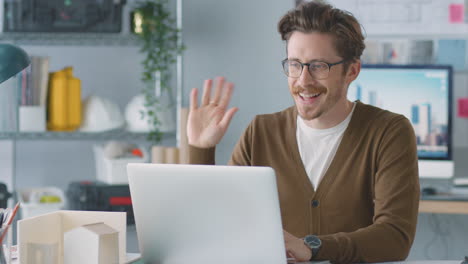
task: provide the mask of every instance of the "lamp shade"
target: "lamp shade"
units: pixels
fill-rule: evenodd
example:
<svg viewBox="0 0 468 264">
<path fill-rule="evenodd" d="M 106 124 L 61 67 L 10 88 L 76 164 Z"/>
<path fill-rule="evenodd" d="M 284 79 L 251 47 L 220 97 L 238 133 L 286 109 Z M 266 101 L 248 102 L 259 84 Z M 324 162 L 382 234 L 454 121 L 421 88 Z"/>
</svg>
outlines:
<svg viewBox="0 0 468 264">
<path fill-rule="evenodd" d="M 24 50 L 19 47 L 9 44 L 0 44 L 0 83 L 2 83 L 18 73 L 24 69 L 30 64 L 30 60 L 28 54 Z"/>
</svg>

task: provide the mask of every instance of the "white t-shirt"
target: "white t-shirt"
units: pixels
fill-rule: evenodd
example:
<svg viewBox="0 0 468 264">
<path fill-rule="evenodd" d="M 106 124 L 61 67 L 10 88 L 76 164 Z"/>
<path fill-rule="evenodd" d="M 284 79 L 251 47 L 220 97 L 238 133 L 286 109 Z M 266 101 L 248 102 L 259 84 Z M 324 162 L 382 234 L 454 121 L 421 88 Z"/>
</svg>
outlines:
<svg viewBox="0 0 468 264">
<path fill-rule="evenodd" d="M 342 122 L 332 128 L 324 129 L 315 129 L 307 126 L 302 118 L 298 115 L 297 122 L 297 129 L 296 134 L 300 155 L 306 171 L 310 179 L 315 190 L 316 190 L 319 184 L 335 155 L 344 133 L 351 119 L 356 104 L 354 103 L 352 111 L 349 114 Z"/>
</svg>

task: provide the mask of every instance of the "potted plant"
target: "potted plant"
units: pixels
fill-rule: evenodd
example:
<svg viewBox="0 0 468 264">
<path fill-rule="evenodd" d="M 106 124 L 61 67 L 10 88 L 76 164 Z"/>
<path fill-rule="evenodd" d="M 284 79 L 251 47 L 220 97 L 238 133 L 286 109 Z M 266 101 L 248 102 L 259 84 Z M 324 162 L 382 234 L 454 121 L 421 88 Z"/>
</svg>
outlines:
<svg viewBox="0 0 468 264">
<path fill-rule="evenodd" d="M 148 139 L 152 142 L 158 144 L 162 138 L 162 134 L 159 128 L 161 121 L 158 117 L 158 113 L 167 110 L 167 108 L 173 108 L 174 104 L 172 97 L 170 82 L 171 78 L 171 67 L 176 62 L 177 56 L 183 51 L 184 47 L 179 41 L 180 30 L 177 28 L 175 19 L 172 18 L 168 5 L 168 0 L 146 0 L 137 3 L 136 7 L 131 14 L 132 30 L 137 36 L 140 42 L 141 46 L 140 50 L 145 56 L 142 62 L 143 68 L 142 76 L 143 86 L 142 93 L 144 97 L 144 101 L 145 111 L 142 111 L 142 118 L 146 118 L 149 124 L 150 129 Z M 170 102 L 161 103 L 161 99 L 165 93 Z"/>
</svg>

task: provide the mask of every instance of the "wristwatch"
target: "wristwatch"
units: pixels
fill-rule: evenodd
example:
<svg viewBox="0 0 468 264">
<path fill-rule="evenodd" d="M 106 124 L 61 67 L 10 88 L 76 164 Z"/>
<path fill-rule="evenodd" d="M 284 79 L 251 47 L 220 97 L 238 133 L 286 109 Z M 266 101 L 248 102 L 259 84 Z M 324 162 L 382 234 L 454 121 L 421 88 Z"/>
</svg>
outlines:
<svg viewBox="0 0 468 264">
<path fill-rule="evenodd" d="M 311 260 L 315 258 L 322 244 L 321 240 L 316 236 L 314 235 L 308 235 L 304 237 L 304 242 L 312 251 L 312 256 Z"/>
</svg>

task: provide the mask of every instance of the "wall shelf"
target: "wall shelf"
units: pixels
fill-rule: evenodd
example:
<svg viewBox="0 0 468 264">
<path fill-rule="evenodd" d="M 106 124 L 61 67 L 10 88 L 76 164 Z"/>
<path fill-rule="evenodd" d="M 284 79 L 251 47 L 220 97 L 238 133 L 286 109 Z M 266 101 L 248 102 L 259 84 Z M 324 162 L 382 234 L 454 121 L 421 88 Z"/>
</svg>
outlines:
<svg viewBox="0 0 468 264">
<path fill-rule="evenodd" d="M 14 32 L 16 33 L 8 32 L 0 33 L 0 41 L 21 45 L 55 46 L 137 46 L 139 43 L 136 35 L 129 33 L 46 33 Z"/>
<path fill-rule="evenodd" d="M 12 132 L 0 131 L 0 140 L 68 140 L 133 140 L 142 141 L 147 140 L 148 133 L 143 133 L 131 132 L 121 129 L 114 130 L 102 132 L 49 132 L 51 131 L 43 132 Z M 166 133 L 163 135 L 163 139 L 175 138 L 176 134 L 174 131 L 170 133 Z"/>
<path fill-rule="evenodd" d="M 50 145 L 49 142 L 55 142 L 58 148 L 51 147 L 54 151 L 50 155 L 63 155 L 63 161 L 68 162 L 66 155 L 71 151 L 62 147 L 63 143 L 72 145 L 83 142 L 83 149 L 88 149 L 86 153 L 73 152 L 74 156 L 89 155 L 89 144 L 112 140 L 126 141 L 147 147 L 153 144 L 148 138 L 148 133 L 135 133 L 120 129 L 98 133 L 84 132 L 22 132 L 16 131 L 15 126 L 8 123 L 0 128 L 0 173 L 0 178 L 7 186 L 9 190 L 14 191 L 26 184 L 39 186 L 53 179 L 58 181 L 52 183 L 65 188 L 68 180 L 79 180 L 84 175 L 77 170 L 69 175 L 63 175 L 53 166 L 44 165 L 45 169 L 37 172 L 29 172 L 35 166 L 29 166 L 30 162 L 41 166 L 41 162 L 55 162 L 46 152 L 43 159 L 27 160 L 28 164 L 23 165 L 28 156 L 20 152 L 32 145 L 33 151 L 42 152 L 42 145 Z M 122 31 L 118 33 L 91 33 L 79 32 L 75 33 L 43 32 L 0 32 L 0 43 L 8 43 L 20 46 L 39 55 L 47 55 L 52 49 L 54 54 L 62 52 L 66 58 L 59 61 L 74 65 L 74 60 L 78 60 L 81 68 L 92 63 L 92 60 L 81 60 L 80 54 L 83 50 L 86 54 L 94 54 L 104 48 L 111 47 L 120 48 L 135 59 L 138 55 L 137 51 L 141 43 L 137 36 L 130 32 L 130 12 L 138 1 L 134 0 L 128 0 L 123 11 L 122 26 Z M 177 107 L 177 129 L 173 132 L 163 134 L 160 144 L 164 146 L 179 146 L 179 134 L 175 131 L 180 131 L 179 112 L 182 102 L 182 56 L 178 56 L 177 60 L 175 81 L 176 85 Z M 182 0 L 171 1 L 171 12 L 176 12 L 177 27 L 182 29 Z M 120 56 L 111 57 L 120 68 L 122 64 Z M 68 166 L 84 167 L 84 164 L 75 164 L 71 161 L 64 166 L 69 170 Z M 14 124 L 18 125 L 18 111 L 15 116 Z M 12 113 L 18 110 L 16 105 L 12 105 Z M 97 78 L 100 82 L 100 72 L 96 72 Z M 82 170 L 89 174 L 89 168 Z M 54 67 L 60 66 L 59 62 L 55 63 Z M 132 69 L 131 73 L 136 72 L 138 69 Z M 17 96 L 15 92 L 9 96 Z M 37 146 L 33 141 L 40 142 Z M 17 187 L 17 182 L 23 184 Z M 9 100 L 15 104 L 16 100 Z M 31 174 L 38 175 L 37 177 L 31 176 Z M 125 96 L 130 95 L 125 91 Z M 109 67 L 108 72 L 113 71 Z M 92 49 L 97 47 L 97 51 Z M 23 181 L 18 181 L 20 177 Z"/>
</svg>

